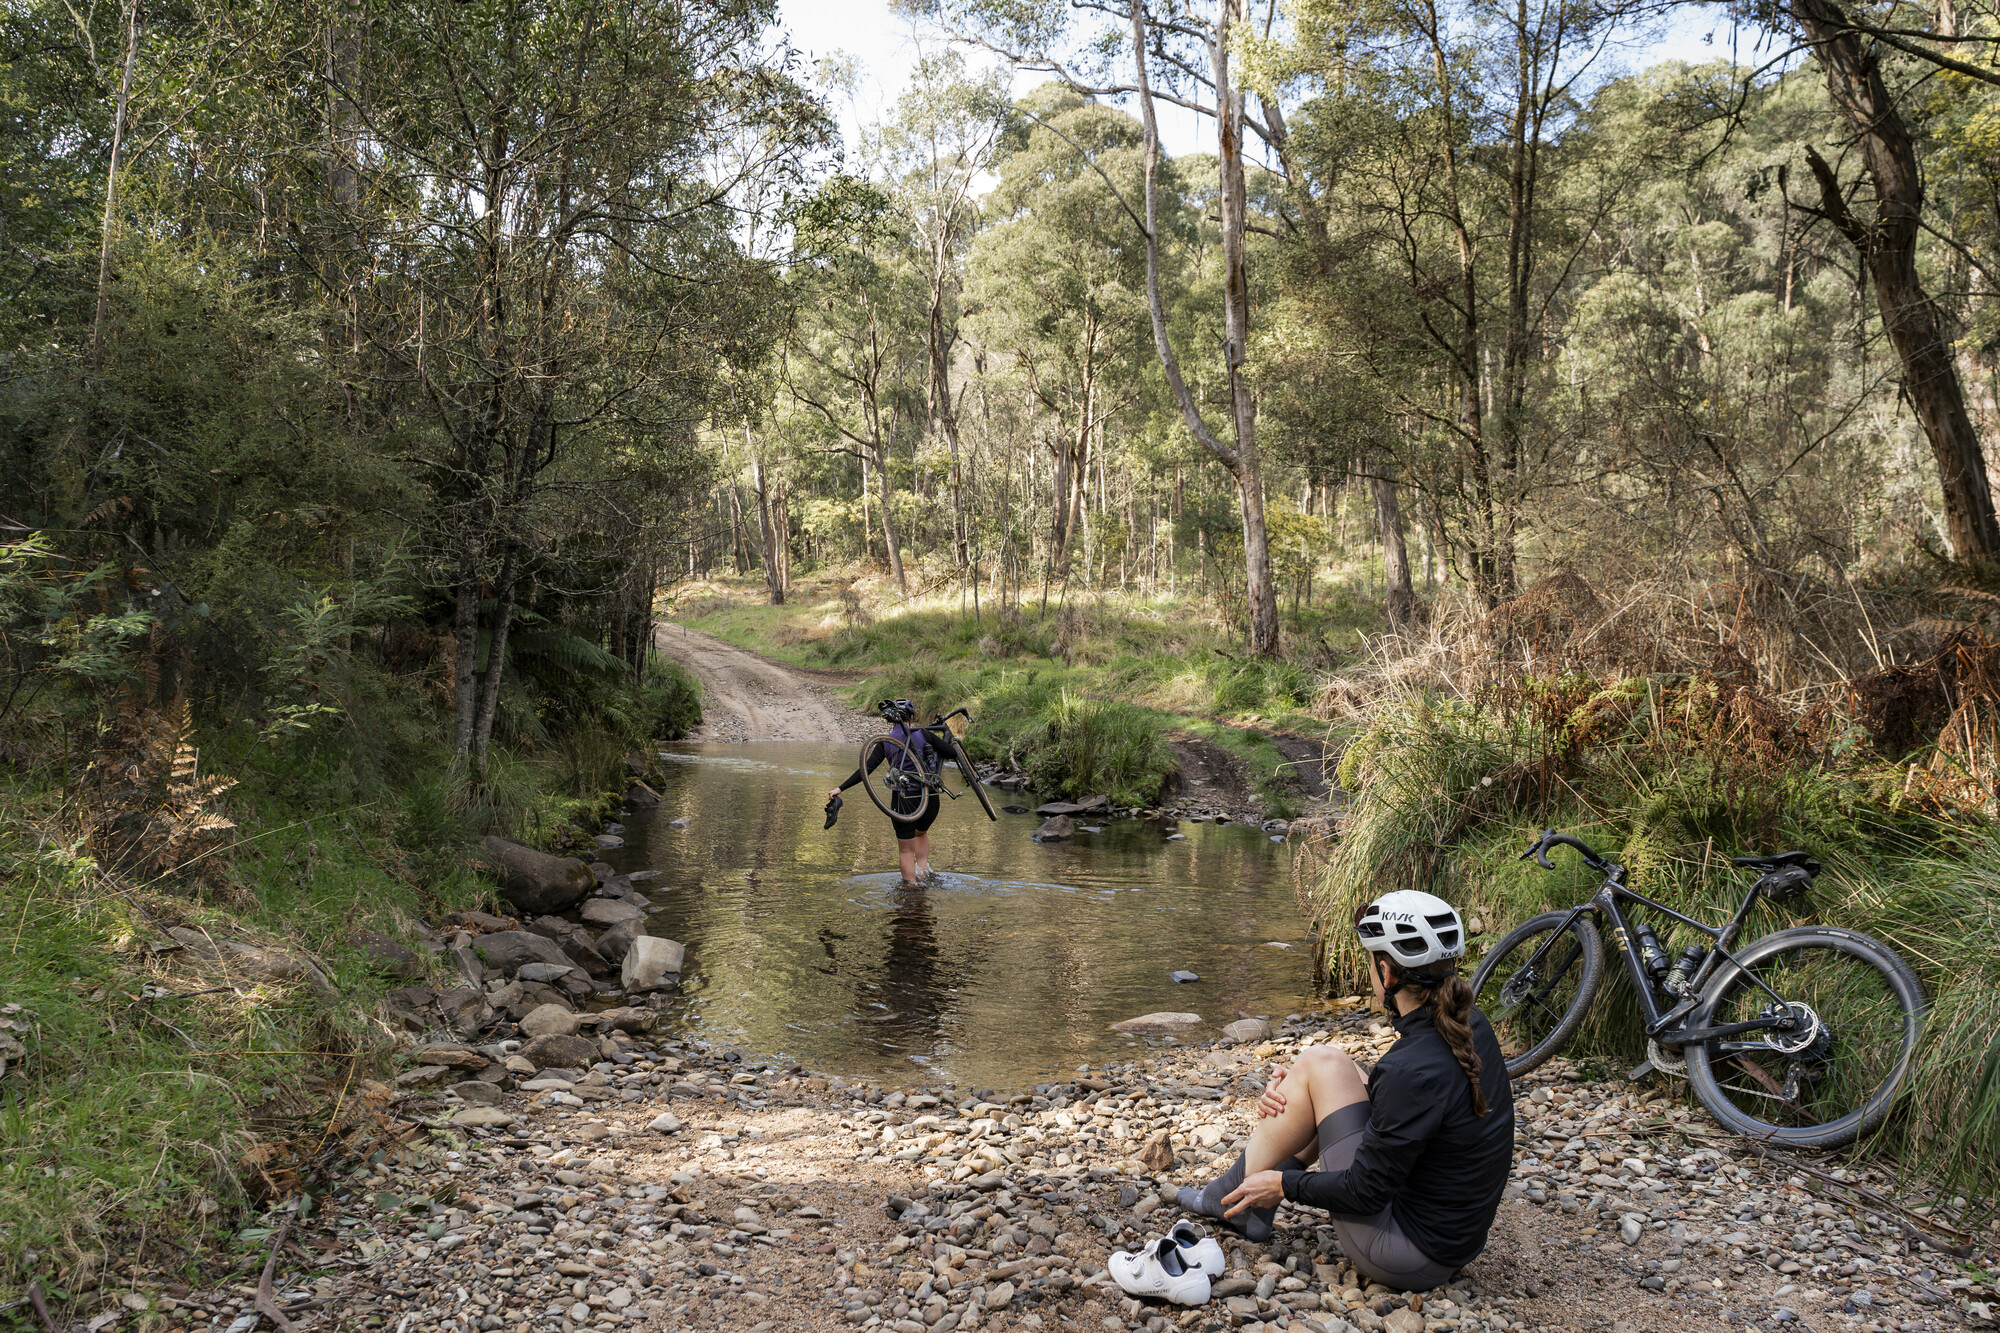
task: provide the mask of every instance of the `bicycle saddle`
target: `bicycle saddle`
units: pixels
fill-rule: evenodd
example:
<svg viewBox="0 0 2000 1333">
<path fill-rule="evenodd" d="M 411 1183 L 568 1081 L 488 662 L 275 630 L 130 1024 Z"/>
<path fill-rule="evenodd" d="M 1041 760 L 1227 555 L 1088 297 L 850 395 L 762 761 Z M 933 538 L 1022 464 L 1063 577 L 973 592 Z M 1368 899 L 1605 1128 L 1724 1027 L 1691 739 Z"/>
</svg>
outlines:
<svg viewBox="0 0 2000 1333">
<path fill-rule="evenodd" d="M 1821 865 L 1810 853 L 1803 851 L 1790 851 L 1766 856 L 1733 857 L 1732 864 L 1740 867 L 1755 868 L 1767 871 L 1797 866 L 1805 868 L 1809 874 L 1815 875 L 1821 871 Z"/>
</svg>

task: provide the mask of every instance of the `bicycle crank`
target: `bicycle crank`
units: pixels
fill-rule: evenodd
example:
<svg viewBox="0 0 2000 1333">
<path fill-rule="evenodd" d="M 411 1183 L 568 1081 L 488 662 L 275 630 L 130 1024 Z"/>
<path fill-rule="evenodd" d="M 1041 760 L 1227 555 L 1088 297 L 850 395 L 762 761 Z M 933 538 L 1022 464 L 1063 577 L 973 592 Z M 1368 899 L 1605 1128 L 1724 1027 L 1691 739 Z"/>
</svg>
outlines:
<svg viewBox="0 0 2000 1333">
<path fill-rule="evenodd" d="M 1647 1044 L 1648 1061 L 1656 1071 L 1677 1078 L 1684 1078 L 1687 1070 L 1683 1048 L 1663 1048 L 1655 1038 L 1649 1038 Z"/>
</svg>

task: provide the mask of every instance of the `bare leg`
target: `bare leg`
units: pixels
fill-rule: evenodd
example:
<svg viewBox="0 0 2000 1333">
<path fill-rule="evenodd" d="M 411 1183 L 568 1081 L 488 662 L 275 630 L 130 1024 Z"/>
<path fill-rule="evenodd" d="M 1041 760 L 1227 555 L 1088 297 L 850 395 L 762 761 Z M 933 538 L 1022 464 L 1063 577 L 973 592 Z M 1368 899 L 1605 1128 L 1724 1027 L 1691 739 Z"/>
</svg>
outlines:
<svg viewBox="0 0 2000 1333">
<path fill-rule="evenodd" d="M 1245 1154 L 1247 1175 L 1270 1169 L 1290 1156 L 1309 1162 L 1315 1160 L 1318 1124 L 1341 1107 L 1368 1099 L 1365 1084 L 1354 1061 L 1337 1045 L 1310 1047 L 1301 1053 L 1280 1086 L 1287 1099 L 1285 1111 L 1278 1117 L 1260 1119 L 1254 1127 Z"/>
<path fill-rule="evenodd" d="M 918 833 L 914 841 L 915 855 L 915 868 L 918 875 L 927 877 L 931 874 L 930 859 L 930 842 L 927 829 Z"/>
<path fill-rule="evenodd" d="M 1367 1099 L 1365 1080 L 1351 1058 L 1337 1046 L 1313 1047 L 1301 1053 L 1280 1086 L 1287 1103 L 1280 1116 L 1259 1118 L 1246 1149 L 1229 1170 L 1199 1191 L 1187 1187 L 1180 1191 L 1180 1205 L 1192 1212 L 1211 1217 L 1222 1216 L 1222 1200 L 1254 1173 L 1275 1169 L 1306 1169 L 1317 1159 L 1319 1123 L 1341 1106 Z M 1269 1236 L 1275 1213 L 1274 1208 L 1254 1208 L 1231 1219 L 1248 1239 L 1259 1242 Z"/>
<path fill-rule="evenodd" d="M 903 883 L 907 886 L 914 886 L 917 882 L 916 868 L 918 841 L 914 839 L 898 841 L 899 864 Z"/>
</svg>

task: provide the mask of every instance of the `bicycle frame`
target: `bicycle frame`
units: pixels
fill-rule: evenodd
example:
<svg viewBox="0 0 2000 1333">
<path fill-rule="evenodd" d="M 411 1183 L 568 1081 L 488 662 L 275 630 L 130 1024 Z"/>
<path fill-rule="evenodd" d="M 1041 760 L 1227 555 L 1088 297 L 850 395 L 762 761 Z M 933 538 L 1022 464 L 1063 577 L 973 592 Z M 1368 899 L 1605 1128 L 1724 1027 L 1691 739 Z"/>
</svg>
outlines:
<svg viewBox="0 0 2000 1333">
<path fill-rule="evenodd" d="M 1692 1008 L 1693 999 L 1684 1000 L 1663 1011 L 1626 917 L 1620 909 L 1621 900 L 1635 901 L 1702 933 L 1713 942 L 1707 957 L 1686 983 L 1690 996 L 1698 996 L 1704 984 L 1723 960 L 1735 965 L 1776 1004 L 1785 1005 L 1786 1001 L 1747 968 L 1743 968 L 1727 947 L 1743 926 L 1760 895 L 1754 885 L 1730 920 L 1719 929 L 1671 908 L 1624 884 L 1625 866 L 1608 862 L 1603 865 L 1604 881 L 1588 902 L 1574 907 L 1529 959 L 1526 967 L 1538 966 L 1547 950 L 1563 937 L 1577 918 L 1589 911 L 1608 922 L 1614 945 L 1621 954 L 1644 1016 L 1644 1035 L 1656 1038 L 1670 1032 L 1695 1040 L 1713 1040 L 1777 1025 L 1773 1022 L 1760 1020 L 1718 1028 L 1677 1031 L 1672 1027 Z"/>
</svg>

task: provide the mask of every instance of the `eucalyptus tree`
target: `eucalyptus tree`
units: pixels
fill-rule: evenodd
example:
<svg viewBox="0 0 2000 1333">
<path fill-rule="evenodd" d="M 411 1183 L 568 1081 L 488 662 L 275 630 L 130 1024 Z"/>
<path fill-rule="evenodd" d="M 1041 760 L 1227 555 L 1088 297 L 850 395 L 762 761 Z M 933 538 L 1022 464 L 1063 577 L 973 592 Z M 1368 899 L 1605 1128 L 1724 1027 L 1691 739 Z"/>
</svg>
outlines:
<svg viewBox="0 0 2000 1333">
<path fill-rule="evenodd" d="M 1204 19 L 1183 4 L 1128 0 L 1125 6 L 1013 3 L 1009 0 L 905 0 L 907 8 L 944 19 L 960 39 L 996 52 L 1020 68 L 1052 74 L 1082 96 L 1135 98 L 1140 111 L 1144 158 L 1140 200 L 1127 200 L 1124 210 L 1145 243 L 1148 310 L 1160 369 L 1186 428 L 1235 483 L 1242 527 L 1249 646 L 1256 655 L 1274 655 L 1280 644 L 1266 520 L 1265 483 L 1256 430 L 1256 401 L 1250 365 L 1252 320 L 1248 252 L 1251 226 L 1245 164 L 1246 135 L 1255 134 L 1283 157 L 1287 139 L 1282 111 L 1266 98 L 1252 115 L 1246 86 L 1234 64 L 1238 49 L 1257 33 L 1246 21 L 1243 0 L 1216 0 L 1212 19 Z M 1162 156 L 1155 105 L 1159 99 L 1190 109 L 1214 121 L 1223 320 L 1217 345 L 1226 424 L 1219 432 L 1189 383 L 1175 347 L 1161 285 L 1162 242 L 1158 192 Z"/>
<path fill-rule="evenodd" d="M 1048 569 L 1055 581 L 1067 580 L 1072 552 L 1082 527 L 1094 442 L 1101 446 L 1108 425 L 1138 400 L 1148 324 L 1145 244 L 1126 217 L 1121 196 L 1132 197 L 1144 169 L 1142 132 L 1129 116 L 1050 82 L 1025 98 L 998 165 L 998 183 L 987 199 L 988 225 L 974 245 L 972 296 L 977 305 L 979 337 L 995 370 L 1005 360 L 1050 422 L 1044 436 L 1053 467 Z"/>
<path fill-rule="evenodd" d="M 2000 77 L 1910 39 L 1919 37 L 1951 43 L 1982 40 L 1951 26 L 1944 33 L 1899 28 L 1894 7 L 1885 22 L 1872 22 L 1864 4 L 1860 21 L 1835 0 L 1793 0 L 1784 10 L 1796 32 L 1812 49 L 1857 161 L 1844 171 L 1808 144 L 1804 155 L 1817 189 L 1818 203 L 1804 206 L 1833 225 L 1849 242 L 1873 279 L 1880 316 L 1903 368 L 1902 390 L 1929 443 L 1941 487 L 1946 531 L 1957 558 L 1988 566 L 2000 560 L 2000 530 L 1981 441 L 1968 407 L 1947 319 L 1927 289 L 1918 265 L 1918 244 L 1926 227 L 1926 182 L 1916 139 L 1904 114 L 1905 84 L 1922 84 L 1939 64 L 1990 83 Z M 1902 60 L 1912 78 L 1892 79 L 1886 44 L 1917 61 Z"/>
<path fill-rule="evenodd" d="M 972 78 L 958 50 L 922 53 L 910 73 L 910 83 L 874 139 L 889 193 L 907 223 L 926 287 L 925 343 L 927 351 L 926 432 L 945 446 L 950 462 L 954 563 L 962 573 L 971 565 L 964 447 L 952 379 L 952 363 L 957 346 L 966 255 L 981 219 L 977 191 L 992 166 L 1007 120 L 1006 80 L 996 69 Z"/>
<path fill-rule="evenodd" d="M 1557 369 L 1546 353 L 1563 293 L 1595 229 L 1632 178 L 1585 170 L 1585 151 L 1569 143 L 1579 86 L 1594 74 L 1620 19 L 1617 7 L 1560 3 L 1531 7 L 1487 3 L 1447 7 L 1434 0 L 1380 0 L 1362 5 L 1298 0 L 1289 49 L 1276 53 L 1264 72 L 1267 84 L 1302 96 L 1289 144 L 1295 192 L 1315 196 L 1318 225 L 1291 238 L 1314 258 L 1301 269 L 1308 279 L 1350 294 L 1321 308 L 1343 312 L 1356 357 L 1388 392 L 1400 435 L 1430 457 L 1429 479 L 1468 581 L 1490 605 L 1514 593 L 1524 504 L 1564 455 L 1563 424 L 1551 407 Z"/>
<path fill-rule="evenodd" d="M 931 365 L 927 342 L 927 280 L 904 217 L 880 188 L 854 178 L 835 178 L 820 188 L 825 205 L 810 228 L 802 230 L 803 259 L 786 276 L 792 324 L 783 350 L 783 379 L 790 398 L 820 421 L 833 449 L 856 456 L 863 464 L 864 492 L 868 467 L 872 463 L 879 491 L 880 524 L 891 574 L 903 594 L 909 590 L 895 519 L 892 469 L 898 432 L 913 433 L 910 421 L 922 421 Z"/>
<path fill-rule="evenodd" d="M 774 164 L 800 177 L 829 132 L 822 111 L 759 40 L 774 13 L 759 0 L 728 0 L 697 7 L 567 0 L 561 3 L 343 0 L 323 16 L 355 34 L 343 60 L 315 66 L 326 101 L 363 127 L 353 140 L 356 207 L 338 213 L 311 258 L 329 285 L 365 273 L 361 326 L 384 382 L 425 411 L 428 426 L 412 439 L 435 501 L 428 529 L 436 568 L 454 601 L 454 754 L 470 775 L 483 776 L 519 584 L 561 537 L 543 492 L 606 482 L 574 470 L 613 437 L 629 448 L 679 447 L 706 411 L 717 362 L 754 355 L 761 315 L 770 307 L 770 274 L 741 253 L 733 193 L 746 177 L 770 178 Z M 714 146 L 759 125 L 763 153 L 718 176 Z"/>
</svg>

